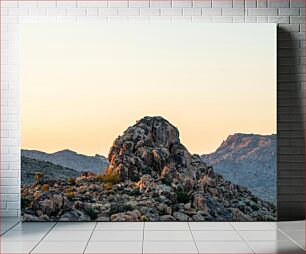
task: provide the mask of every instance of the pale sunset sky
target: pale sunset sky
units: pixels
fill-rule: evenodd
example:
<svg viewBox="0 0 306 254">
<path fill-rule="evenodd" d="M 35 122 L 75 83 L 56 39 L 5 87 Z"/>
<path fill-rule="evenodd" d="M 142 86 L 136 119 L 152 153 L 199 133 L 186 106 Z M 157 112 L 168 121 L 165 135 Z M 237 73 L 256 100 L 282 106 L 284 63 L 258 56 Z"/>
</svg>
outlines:
<svg viewBox="0 0 306 254">
<path fill-rule="evenodd" d="M 107 156 L 114 139 L 137 120 L 145 116 L 163 116 L 179 129 L 181 141 L 190 152 L 200 154 L 213 152 L 229 134 L 238 133 L 276 134 L 276 26 L 272 24 L 208 24 L 194 23 L 108 24 L 72 24 L 63 25 L 31 24 L 23 25 L 21 36 L 21 114 L 22 148 L 53 152 L 64 149 L 70 149 L 80 153 L 92 155 L 97 153 Z"/>
</svg>

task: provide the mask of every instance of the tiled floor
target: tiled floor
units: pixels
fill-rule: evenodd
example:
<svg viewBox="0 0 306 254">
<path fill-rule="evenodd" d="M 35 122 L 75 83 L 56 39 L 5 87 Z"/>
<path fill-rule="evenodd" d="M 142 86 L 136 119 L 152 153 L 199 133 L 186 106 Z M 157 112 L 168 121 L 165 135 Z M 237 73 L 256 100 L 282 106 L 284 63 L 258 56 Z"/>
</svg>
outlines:
<svg viewBox="0 0 306 254">
<path fill-rule="evenodd" d="M 227 222 L 145 222 L 118 222 L 101 222 L 97 223 L 93 222 L 72 223 L 68 222 L 48 223 L 21 223 L 11 218 L 1 218 L 1 253 L 107 253 L 186 253 L 266 253 L 304 253 L 305 243 L 305 221 L 285 222 L 274 223 L 270 222 L 254 222 L 250 223 L 240 222 L 231 223 Z"/>
</svg>

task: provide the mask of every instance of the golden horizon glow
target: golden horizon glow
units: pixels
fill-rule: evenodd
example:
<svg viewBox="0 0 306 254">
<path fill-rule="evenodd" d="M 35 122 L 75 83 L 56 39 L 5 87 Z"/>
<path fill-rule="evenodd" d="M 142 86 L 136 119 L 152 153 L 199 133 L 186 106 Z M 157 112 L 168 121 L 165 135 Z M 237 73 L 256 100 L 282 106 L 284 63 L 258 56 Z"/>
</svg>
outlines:
<svg viewBox="0 0 306 254">
<path fill-rule="evenodd" d="M 106 156 L 115 138 L 142 117 L 158 115 L 162 116 L 179 129 L 181 141 L 190 152 L 202 154 L 213 152 L 228 135 L 236 133 L 254 133 L 266 135 L 276 133 L 276 29 L 274 24 L 200 24 L 195 23 L 173 24 L 113 24 L 65 25 L 27 24 L 22 26 L 21 43 L 21 90 L 22 96 L 21 111 L 22 148 L 51 152 L 68 149 L 84 154 L 102 154 Z"/>
</svg>

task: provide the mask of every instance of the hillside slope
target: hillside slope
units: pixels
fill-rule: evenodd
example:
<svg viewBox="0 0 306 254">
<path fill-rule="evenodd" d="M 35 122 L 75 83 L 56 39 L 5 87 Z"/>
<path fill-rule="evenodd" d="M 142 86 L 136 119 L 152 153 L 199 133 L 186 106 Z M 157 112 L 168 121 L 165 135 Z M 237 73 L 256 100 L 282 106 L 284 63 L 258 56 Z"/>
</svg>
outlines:
<svg viewBox="0 0 306 254">
<path fill-rule="evenodd" d="M 73 169 L 80 172 L 90 171 L 96 173 L 104 173 L 109 164 L 107 160 L 104 156 L 96 154 L 95 156 L 89 156 L 77 153 L 68 149 L 60 151 L 53 153 L 47 153 L 35 150 L 28 150 L 22 149 L 21 154 L 23 156 L 30 158 L 48 162 Z"/>
<path fill-rule="evenodd" d="M 34 179 L 35 173 L 39 172 L 43 173 L 45 179 L 48 180 L 65 180 L 70 177 L 74 178 L 79 176 L 81 172 L 78 172 L 72 169 L 63 167 L 59 165 L 51 164 L 53 163 L 38 160 L 29 158 L 22 156 L 21 159 L 21 182 L 22 186 L 34 184 Z"/>
<path fill-rule="evenodd" d="M 225 179 L 237 184 L 248 187 L 254 194 L 265 200 L 276 203 L 276 156 L 277 152 L 276 139 L 276 134 L 268 135 L 246 134 L 237 133 L 228 137 L 214 153 L 203 155 L 201 157 L 205 163 L 213 166 L 216 172 L 222 174 Z"/>
</svg>

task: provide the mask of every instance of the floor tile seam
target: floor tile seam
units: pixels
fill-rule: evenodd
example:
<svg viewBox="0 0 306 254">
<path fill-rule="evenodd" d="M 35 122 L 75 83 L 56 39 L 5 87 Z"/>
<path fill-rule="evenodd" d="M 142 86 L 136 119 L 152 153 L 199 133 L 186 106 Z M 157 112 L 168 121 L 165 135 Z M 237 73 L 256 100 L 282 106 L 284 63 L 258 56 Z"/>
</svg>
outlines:
<svg viewBox="0 0 306 254">
<path fill-rule="evenodd" d="M 143 254 L 144 252 L 144 240 L 145 226 L 145 222 L 143 222 L 142 233 L 142 237 L 141 252 Z"/>
<path fill-rule="evenodd" d="M 47 232 L 37 243 L 29 252 L 29 254 L 31 254 L 39 244 L 41 241 L 42 243 L 42 241 L 51 231 L 55 226 L 57 223 L 57 221 Z"/>
<path fill-rule="evenodd" d="M 196 247 L 197 253 L 200 253 L 199 249 L 194 237 L 193 232 L 192 233 L 191 227 L 189 223 L 190 222 L 187 222 L 189 229 L 190 232 L 194 243 Z"/>
<path fill-rule="evenodd" d="M 285 233 L 285 232 L 278 228 L 277 229 L 278 231 L 282 233 L 294 243 L 300 247 L 305 251 L 305 246 L 301 246 L 300 244 L 291 237 Z M 305 245 L 305 241 L 304 244 Z"/>
<path fill-rule="evenodd" d="M 242 235 L 239 231 L 240 230 L 238 230 L 234 227 L 233 223 L 230 222 L 230 223 L 233 227 L 237 233 L 237 235 L 238 233 L 240 237 L 251 250 L 253 253 L 256 253 L 252 246 L 250 244 Z"/>
<path fill-rule="evenodd" d="M 95 227 L 96 228 L 98 223 L 96 221 L 94 228 L 93 228 L 89 238 L 83 251 L 83 254 L 85 253 L 88 245 L 92 236 L 95 231 Z"/>
<path fill-rule="evenodd" d="M 12 224 L 14 225 L 11 226 L 6 230 L 2 233 L 0 235 L 1 236 L 10 231 L 16 226 L 20 223 L 22 222 L 20 221 L 17 222 Z"/>
</svg>

